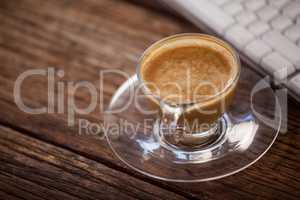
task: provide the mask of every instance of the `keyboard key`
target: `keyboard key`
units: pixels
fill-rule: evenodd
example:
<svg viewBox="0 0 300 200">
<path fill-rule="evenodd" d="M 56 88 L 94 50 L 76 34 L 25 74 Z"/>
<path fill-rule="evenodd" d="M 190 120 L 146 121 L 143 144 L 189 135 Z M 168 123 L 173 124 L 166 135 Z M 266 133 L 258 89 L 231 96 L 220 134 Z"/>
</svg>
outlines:
<svg viewBox="0 0 300 200">
<path fill-rule="evenodd" d="M 300 73 L 297 74 L 291 78 L 289 82 L 288 81 L 288 86 L 295 92 L 299 95 L 300 95 Z"/>
<path fill-rule="evenodd" d="M 251 23 L 255 20 L 256 20 L 256 15 L 254 13 L 248 12 L 242 12 L 242 13 L 236 16 L 236 18 L 239 24 L 243 25 L 241 26 L 246 26 Z"/>
<path fill-rule="evenodd" d="M 289 26 L 293 24 L 291 19 L 285 16 L 280 16 L 278 17 L 273 20 L 272 21 L 271 23 L 273 28 L 279 30 L 279 31 L 283 31 L 285 29 Z"/>
<path fill-rule="evenodd" d="M 296 67 L 300 69 L 300 48 L 286 38 L 280 33 L 276 31 L 272 31 L 265 34 L 264 33 L 263 39 L 264 41 L 282 55 L 291 61 Z"/>
<path fill-rule="evenodd" d="M 237 2 L 236 4 L 236 2 L 232 2 L 232 3 L 227 4 L 223 7 L 224 11 L 230 15 L 235 15 L 242 11 L 243 9 L 242 5 Z"/>
<path fill-rule="evenodd" d="M 247 30 L 243 27 L 239 25 L 234 25 L 236 26 L 231 27 L 227 30 L 225 34 L 225 38 L 229 40 L 234 45 L 238 48 L 242 50 L 244 46 L 250 42 L 254 39 L 254 35 Z"/>
<path fill-rule="evenodd" d="M 257 62 L 257 64 L 260 64 L 260 60 L 266 55 L 272 51 L 271 47 L 270 47 L 261 40 L 259 39 L 254 41 L 253 41 L 249 44 L 246 46 L 245 51 L 246 55 L 247 55 L 253 60 Z"/>
<path fill-rule="evenodd" d="M 283 14 L 293 19 L 295 19 L 299 14 L 300 16 L 300 3 L 299 1 L 296 1 L 288 3 L 286 7 L 283 8 Z"/>
<path fill-rule="evenodd" d="M 270 73 L 278 80 L 282 80 L 286 78 L 287 78 L 287 76 L 295 72 L 295 69 L 292 63 L 291 63 L 286 59 L 276 52 L 274 52 L 270 54 L 263 58 L 261 63 L 265 70 L 266 70 Z"/>
<path fill-rule="evenodd" d="M 285 34 L 291 41 L 296 42 L 300 39 L 300 24 L 298 25 L 294 25 L 296 26 L 290 27 L 290 28 L 286 30 Z"/>
<path fill-rule="evenodd" d="M 227 28 L 235 22 L 233 18 L 227 14 L 220 8 L 213 4 L 209 1 L 205 0 L 196 0 L 198 1 L 190 0 L 186 0 L 182 1 L 176 0 L 163 0 L 170 5 L 174 5 L 174 3 L 176 3 L 176 7 L 181 8 L 182 8 L 187 11 L 185 17 L 189 18 L 190 19 L 197 25 L 202 25 L 201 21 L 213 28 L 214 30 L 220 34 L 222 34 L 226 28 Z"/>
<path fill-rule="evenodd" d="M 282 8 L 285 4 L 289 2 L 289 0 L 268 0 L 268 3 L 273 6 L 275 7 Z"/>
<path fill-rule="evenodd" d="M 250 0 L 246 2 L 245 5 L 246 9 L 252 11 L 256 11 L 260 9 L 266 5 L 266 4 L 265 0 Z"/>
<path fill-rule="evenodd" d="M 242 3 L 247 1 L 249 0 L 231 0 L 239 3 Z"/>
<path fill-rule="evenodd" d="M 231 0 L 213 0 L 213 4 L 214 2 L 217 6 L 221 6 L 225 4 Z"/>
<path fill-rule="evenodd" d="M 270 26 L 266 23 L 261 21 L 257 21 L 257 22 L 251 24 L 248 29 L 250 29 L 248 30 L 256 36 L 259 36 L 265 33 L 270 30 Z"/>
<path fill-rule="evenodd" d="M 257 12 L 258 16 L 263 20 L 267 22 L 274 18 L 279 12 L 279 10 L 274 7 L 268 6 L 266 7 L 265 7 L 261 9 Z"/>
</svg>

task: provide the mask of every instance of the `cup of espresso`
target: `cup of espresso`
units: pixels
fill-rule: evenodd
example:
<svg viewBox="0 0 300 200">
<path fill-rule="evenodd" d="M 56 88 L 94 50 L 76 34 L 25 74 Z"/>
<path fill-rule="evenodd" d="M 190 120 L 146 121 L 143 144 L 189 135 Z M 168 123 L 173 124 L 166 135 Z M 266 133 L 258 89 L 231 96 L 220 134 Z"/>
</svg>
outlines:
<svg viewBox="0 0 300 200">
<path fill-rule="evenodd" d="M 223 41 L 214 37 L 202 34 L 180 34 L 160 40 L 148 48 L 141 57 L 140 62 L 137 68 L 138 80 L 142 85 L 144 94 L 146 94 L 154 108 L 160 111 L 157 121 L 159 134 L 163 139 L 167 143 L 178 146 L 201 146 L 213 142 L 223 130 L 221 121 L 223 116 L 231 102 L 236 88 L 240 73 L 240 62 L 238 56 L 232 47 Z"/>
</svg>

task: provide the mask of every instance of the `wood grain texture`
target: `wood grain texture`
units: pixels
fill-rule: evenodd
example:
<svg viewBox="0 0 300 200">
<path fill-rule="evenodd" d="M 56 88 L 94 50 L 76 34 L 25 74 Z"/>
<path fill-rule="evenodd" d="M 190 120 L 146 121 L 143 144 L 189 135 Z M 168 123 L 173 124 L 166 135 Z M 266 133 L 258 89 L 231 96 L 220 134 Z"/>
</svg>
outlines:
<svg viewBox="0 0 300 200">
<path fill-rule="evenodd" d="M 69 151 L 27 136 L 21 133 L 5 127 L 0 126 L 0 163 L 1 191 L 10 193 L 18 197 L 29 199 L 159 199 L 163 198 L 174 199 L 186 199 L 177 195 L 118 171 L 112 169 L 104 165 Z"/>
<path fill-rule="evenodd" d="M 242 172 L 224 179 L 209 182 L 188 184 L 163 182 L 151 179 L 135 172 L 125 166 L 114 156 L 100 135 L 78 135 L 78 126 L 72 127 L 67 127 L 67 114 L 52 114 L 32 115 L 24 113 L 16 106 L 13 96 L 13 87 L 18 76 L 23 72 L 29 69 L 44 69 L 50 67 L 64 70 L 65 76 L 58 81 L 88 81 L 96 85 L 100 94 L 99 77 L 99 70 L 110 69 L 119 69 L 133 75 L 140 55 L 150 44 L 163 37 L 182 32 L 197 32 L 196 28 L 182 19 L 162 14 L 158 11 L 153 11 L 127 1 L 105 0 L 98 1 L 94 0 L 71 1 L 67 0 L 37 1 L 6 0 L 0 2 L 0 111 L 0 123 L 20 131 L 15 136 L 15 142 L 19 141 L 20 133 L 31 136 L 52 144 L 51 149 L 55 151 L 54 145 L 64 148 L 69 153 L 76 157 L 79 153 L 84 163 L 90 161 L 103 168 L 94 168 L 92 173 L 104 173 L 100 170 L 104 168 L 111 173 L 118 170 L 120 174 L 128 174 L 128 179 L 132 177 L 132 184 L 138 186 L 146 184 L 160 191 L 159 195 L 166 195 L 180 198 L 180 195 L 190 198 L 201 199 L 298 199 L 300 195 L 300 173 L 300 106 L 293 102 L 289 102 L 289 132 L 285 135 L 281 135 L 267 154 L 258 162 L 251 167 Z M 71 169 L 67 168 L 59 169 L 51 164 L 44 171 L 39 168 L 46 164 L 30 158 L 34 165 L 29 167 L 22 165 L 23 159 L 30 159 L 23 155 L 24 148 L 19 153 L 2 145 L 1 149 L 6 156 L 7 168 L 14 166 L 17 173 L 1 172 L 1 180 L 7 180 L 8 184 L 1 183 L 0 196 L 5 195 L 15 197 L 14 190 L 23 198 L 26 193 L 26 198 L 38 198 L 30 188 L 35 188 L 37 192 L 46 189 L 36 182 L 48 170 L 59 177 L 59 172 L 65 172 L 70 178 L 69 182 L 59 184 L 76 188 L 81 181 Z M 25 82 L 22 88 L 22 95 L 26 105 L 37 107 L 47 105 L 47 80 L 42 77 L 36 77 Z M 124 80 L 120 78 L 105 81 L 103 104 L 107 105 L 113 93 Z M 78 192 L 78 198 L 87 198 L 91 195 L 97 195 L 97 183 L 82 175 L 86 185 L 91 185 L 92 190 Z M 90 98 L 84 90 L 75 94 L 76 104 L 83 107 L 89 104 Z M 98 108 L 90 115 L 81 115 L 77 116 L 99 123 L 103 120 L 102 109 Z M 22 177 L 23 168 L 27 169 L 34 180 L 29 180 L 31 186 L 26 188 L 15 187 L 15 179 L 25 184 L 27 180 Z M 247 87 L 247 78 L 251 78 L 253 72 L 247 68 L 243 68 L 243 74 L 246 80 L 241 87 Z M 130 198 L 142 198 L 137 190 L 134 194 L 130 196 L 126 191 L 119 194 Z M 71 191 L 62 190 L 65 192 L 56 192 L 60 197 L 72 195 Z M 51 183 L 53 188 L 57 186 L 50 177 L 42 180 Z M 37 158 L 42 152 L 36 152 L 28 146 L 26 151 L 32 151 Z M 118 192 L 116 185 L 110 187 L 109 191 Z M 7 139 L 3 136 L 0 141 L 4 145 Z M 31 167 L 39 173 L 34 174 Z M 13 159 L 9 159 L 11 155 L 16 155 Z M 108 177 L 107 182 L 113 177 Z M 50 195 L 52 190 L 47 190 Z"/>
</svg>

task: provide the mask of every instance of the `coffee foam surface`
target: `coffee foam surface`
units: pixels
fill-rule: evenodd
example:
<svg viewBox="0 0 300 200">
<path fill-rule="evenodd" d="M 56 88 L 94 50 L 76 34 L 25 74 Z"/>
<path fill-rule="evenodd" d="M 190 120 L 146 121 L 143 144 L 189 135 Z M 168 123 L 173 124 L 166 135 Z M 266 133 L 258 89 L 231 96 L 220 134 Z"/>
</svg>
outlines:
<svg viewBox="0 0 300 200">
<path fill-rule="evenodd" d="M 164 43 L 164 42 L 150 49 L 150 52 L 146 53 L 142 62 L 141 71 L 141 78 L 148 84 L 148 88 L 155 94 L 166 101 L 177 104 L 195 102 L 215 95 L 222 91 L 227 85 L 231 83 L 238 72 L 238 63 L 230 50 L 224 46 L 212 40 L 205 39 L 196 38 L 176 39 Z"/>
</svg>

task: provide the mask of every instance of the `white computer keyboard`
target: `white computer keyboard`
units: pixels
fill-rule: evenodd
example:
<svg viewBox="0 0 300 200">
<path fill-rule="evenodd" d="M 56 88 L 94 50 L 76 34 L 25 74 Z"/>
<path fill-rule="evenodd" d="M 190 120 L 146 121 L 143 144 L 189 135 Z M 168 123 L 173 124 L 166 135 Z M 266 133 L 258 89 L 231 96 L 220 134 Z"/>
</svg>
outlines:
<svg viewBox="0 0 300 200">
<path fill-rule="evenodd" d="M 283 82 L 289 89 L 293 95 L 300 97 L 300 0 L 161 0 L 200 27 L 203 23 L 222 36 L 233 45 L 241 52 L 253 61 L 267 73 L 279 82 Z"/>
</svg>

